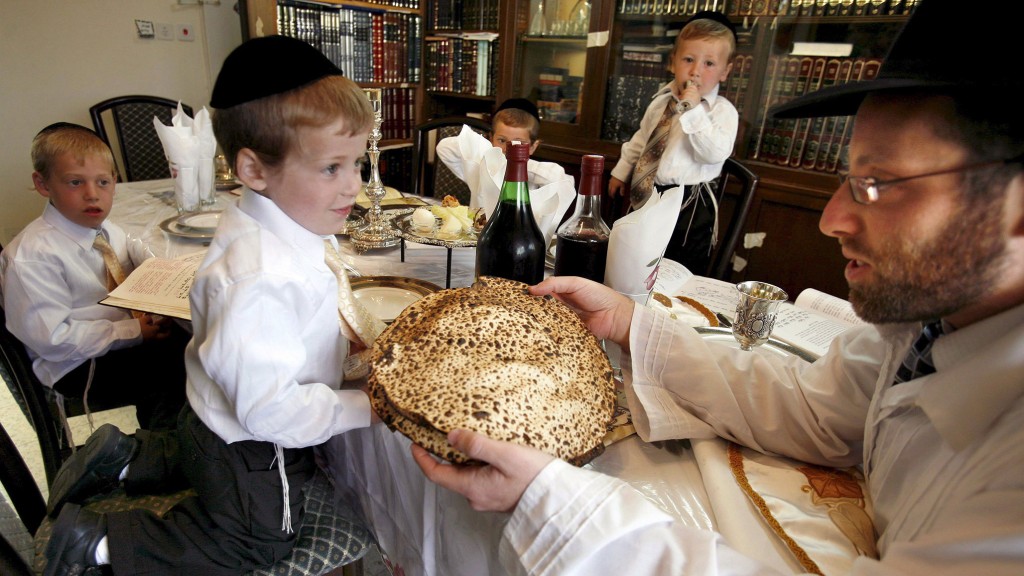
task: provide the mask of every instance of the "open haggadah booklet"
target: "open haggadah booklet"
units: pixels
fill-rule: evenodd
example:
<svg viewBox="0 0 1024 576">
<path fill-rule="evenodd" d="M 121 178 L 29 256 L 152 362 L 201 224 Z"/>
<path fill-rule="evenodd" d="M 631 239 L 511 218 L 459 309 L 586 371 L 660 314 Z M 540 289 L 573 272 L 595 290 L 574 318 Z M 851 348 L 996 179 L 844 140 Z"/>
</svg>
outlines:
<svg viewBox="0 0 1024 576">
<path fill-rule="evenodd" d="M 793 303 L 787 302 L 780 306 L 777 319 L 771 336 L 820 356 L 826 353 L 832 340 L 849 328 L 865 323 L 857 317 L 849 301 L 809 288 L 802 291 Z M 719 312 L 731 320 L 734 316 L 737 302 L 737 292 L 734 284 L 706 277 L 692 276 L 673 291 L 672 296 L 680 295 L 694 299 L 713 311 Z"/>
<path fill-rule="evenodd" d="M 147 259 L 130 274 L 121 285 L 115 288 L 100 304 L 141 311 L 191 321 L 189 294 L 195 274 L 206 254 L 204 250 L 172 259 L 156 257 Z"/>
</svg>

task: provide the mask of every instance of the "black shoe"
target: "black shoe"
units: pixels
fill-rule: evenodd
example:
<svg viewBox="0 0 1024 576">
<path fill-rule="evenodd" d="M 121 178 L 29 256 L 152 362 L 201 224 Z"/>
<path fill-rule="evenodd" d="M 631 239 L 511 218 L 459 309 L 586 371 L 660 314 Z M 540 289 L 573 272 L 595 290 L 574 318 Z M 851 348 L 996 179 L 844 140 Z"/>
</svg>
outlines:
<svg viewBox="0 0 1024 576">
<path fill-rule="evenodd" d="M 98 545 L 107 532 L 106 519 L 104 515 L 83 509 L 75 504 L 68 504 L 62 511 L 53 525 L 51 535 L 45 551 L 46 565 L 43 576 L 61 576 L 82 574 L 97 566 L 95 558 Z M 94 570 L 90 573 L 100 573 Z"/>
<path fill-rule="evenodd" d="M 139 447 L 138 440 L 124 434 L 111 424 L 103 424 L 91 435 L 83 447 L 77 450 L 61 467 L 50 488 L 47 512 L 50 517 L 56 516 L 67 501 L 81 503 L 84 499 L 116 487 L 120 473 L 137 455 Z"/>
</svg>

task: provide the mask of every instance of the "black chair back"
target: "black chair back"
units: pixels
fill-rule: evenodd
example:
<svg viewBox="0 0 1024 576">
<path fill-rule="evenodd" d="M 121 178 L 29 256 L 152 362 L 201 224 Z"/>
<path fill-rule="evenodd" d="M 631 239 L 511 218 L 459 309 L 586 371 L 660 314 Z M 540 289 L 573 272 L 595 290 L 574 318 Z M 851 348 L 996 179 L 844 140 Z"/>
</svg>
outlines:
<svg viewBox="0 0 1024 576">
<path fill-rule="evenodd" d="M 177 108 L 178 101 L 155 96 L 131 95 L 111 98 L 92 106 L 89 110 L 95 130 L 113 149 L 118 163 L 122 181 L 133 181 L 169 178 L 170 174 L 167 160 L 153 124 L 154 115 L 163 123 L 168 126 Z M 183 111 L 192 117 L 192 107 L 182 104 Z M 111 140 L 111 133 L 108 127 L 112 127 L 116 139 Z"/>
<path fill-rule="evenodd" d="M 469 205 L 470 192 L 468 186 L 448 169 L 433 153 L 438 141 L 444 137 L 457 135 L 465 124 L 481 134 L 487 134 L 491 128 L 489 123 L 479 118 L 466 116 L 449 116 L 428 121 L 414 128 L 412 194 L 442 198 L 446 195 L 453 195 L 464 205 Z"/>
<path fill-rule="evenodd" d="M 0 370 L 15 400 L 21 408 L 37 436 L 39 442 L 47 484 L 52 481 L 63 461 L 62 450 L 62 441 L 63 435 L 58 422 L 53 417 L 43 384 L 36 377 L 32 369 L 31 361 L 23 344 L 7 330 L 5 311 L 0 307 Z"/>
<path fill-rule="evenodd" d="M 720 223 L 718 242 L 713 252 L 707 276 L 727 281 L 731 274 L 730 268 L 734 254 L 744 231 L 747 217 L 751 207 L 760 177 L 736 159 L 728 158 L 717 181 L 716 193 L 720 212 L 727 188 L 733 180 L 740 187 L 729 222 L 723 228 Z"/>
<path fill-rule="evenodd" d="M 46 510 L 42 495 L 21 454 L 8 433 L 4 425 L 0 422 L 0 480 L 29 537 L 34 534 L 45 516 Z M 0 574 L 15 576 L 31 576 L 33 572 L 25 558 L 20 554 L 6 535 L 0 533 Z"/>
</svg>

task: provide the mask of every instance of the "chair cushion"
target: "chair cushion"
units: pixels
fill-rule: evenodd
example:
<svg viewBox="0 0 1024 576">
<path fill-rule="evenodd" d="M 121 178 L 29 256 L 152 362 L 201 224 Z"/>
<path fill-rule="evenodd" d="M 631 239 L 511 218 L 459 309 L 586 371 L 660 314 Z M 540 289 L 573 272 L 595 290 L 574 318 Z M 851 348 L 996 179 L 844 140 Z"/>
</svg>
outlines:
<svg viewBox="0 0 1024 576">
<path fill-rule="evenodd" d="M 307 483 L 305 507 L 303 522 L 295 546 L 289 555 L 272 567 L 250 572 L 249 576 L 319 576 L 360 559 L 367 551 L 374 538 L 359 515 L 343 500 L 335 497 L 335 489 L 327 475 L 318 470 L 312 480 Z"/>
</svg>

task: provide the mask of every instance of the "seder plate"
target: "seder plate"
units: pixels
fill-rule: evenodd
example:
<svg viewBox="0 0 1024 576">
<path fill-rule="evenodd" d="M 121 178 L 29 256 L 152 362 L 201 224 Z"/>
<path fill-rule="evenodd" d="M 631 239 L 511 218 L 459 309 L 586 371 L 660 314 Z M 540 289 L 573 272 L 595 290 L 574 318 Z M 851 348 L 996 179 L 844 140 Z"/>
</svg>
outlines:
<svg viewBox="0 0 1024 576">
<path fill-rule="evenodd" d="M 395 218 L 394 224 L 398 234 L 406 240 L 417 243 L 442 246 L 449 248 L 460 247 L 476 247 L 479 233 L 463 231 L 453 235 L 440 232 L 441 219 L 435 217 L 435 226 L 429 230 L 422 230 L 415 227 L 412 222 L 412 216 L 411 212 Z"/>
<path fill-rule="evenodd" d="M 769 338 L 769 340 L 755 349 L 762 349 L 783 356 L 796 356 L 808 362 L 814 362 L 818 357 L 810 352 L 773 338 Z M 718 342 L 738 349 L 740 346 L 733 336 L 730 328 L 712 327 L 697 326 L 693 328 L 706 340 Z"/>
<path fill-rule="evenodd" d="M 407 306 L 429 294 L 442 289 L 438 286 L 432 283 L 414 278 L 391 276 L 365 276 L 351 279 L 351 286 L 356 299 L 372 314 L 386 323 L 390 324 Z"/>
</svg>

